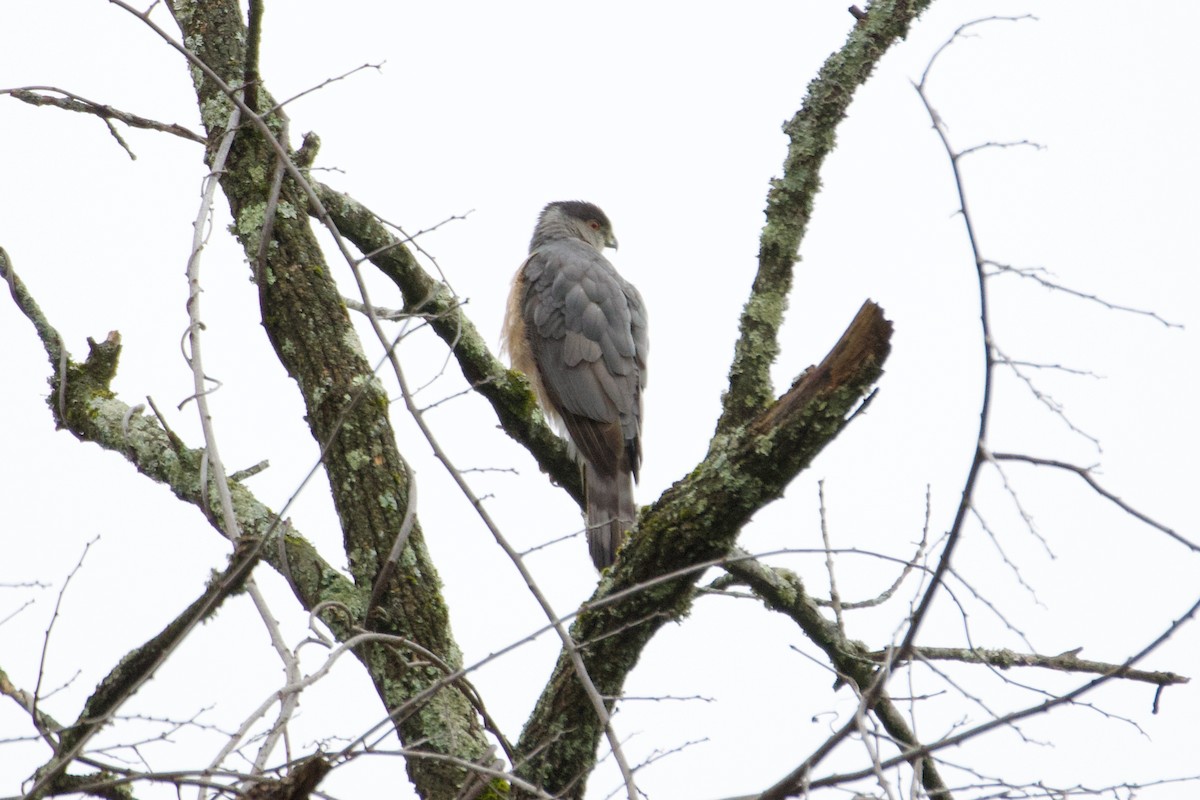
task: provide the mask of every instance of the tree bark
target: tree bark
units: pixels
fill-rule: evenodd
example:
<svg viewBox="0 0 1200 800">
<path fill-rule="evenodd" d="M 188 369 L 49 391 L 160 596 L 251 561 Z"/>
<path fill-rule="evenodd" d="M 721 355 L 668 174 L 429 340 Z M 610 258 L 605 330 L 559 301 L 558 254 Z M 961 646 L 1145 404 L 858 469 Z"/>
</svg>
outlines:
<svg viewBox="0 0 1200 800">
<path fill-rule="evenodd" d="M 730 552 L 741 529 L 753 513 L 781 495 L 789 483 L 838 434 L 879 377 L 890 348 L 891 326 L 878 306 L 868 300 L 826 360 L 800 377 L 786 393 L 743 428 L 716 440 L 704 461 L 685 479 L 675 484 L 641 515 L 638 528 L 570 631 L 580 645 L 588 673 L 603 696 L 617 697 L 646 644 L 665 622 L 682 618 L 691 607 L 694 586 L 707 565 L 716 564 Z M 552 793 L 582 798 L 602 729 L 564 652 L 517 744 L 518 775 Z"/>
<path fill-rule="evenodd" d="M 344 544 L 357 593 L 338 598 L 363 627 L 411 641 L 434 653 L 453 670 L 461 667 L 461 656 L 453 639 L 437 573 L 427 551 L 419 523 L 414 524 L 398 566 L 372 619 L 363 620 L 374 583 L 404 522 L 409 498 L 409 471 L 398 450 L 388 414 L 388 397 L 366 360 L 337 287 L 304 212 L 308 205 L 307 193 L 286 173 L 275 196 L 272 177 L 281 167 L 275 146 L 245 115 L 219 180 L 234 219 L 235 232 L 255 269 L 264 326 L 280 360 L 302 393 L 312 434 L 319 446 L 343 533 Z M 228 87 L 241 86 L 247 74 L 247 27 L 234 0 L 205 0 L 171 5 L 184 40 L 197 58 L 215 72 L 219 81 L 194 66 L 191 71 L 211 156 L 234 107 Z M 488 751 L 479 721 L 466 696 L 453 686 L 441 689 L 396 722 L 399 736 L 409 746 L 470 761 Z M 433 665 L 409 666 L 415 655 L 401 647 L 378 645 L 363 646 L 357 653 L 389 710 L 420 694 L 445 675 Z M 424 798 L 453 798 L 466 779 L 466 770 L 443 760 L 407 758 L 409 777 Z M 286 120 L 263 85 L 246 94 L 291 159 L 286 136 Z M 269 228 L 269 242 L 260 241 Z"/>
</svg>

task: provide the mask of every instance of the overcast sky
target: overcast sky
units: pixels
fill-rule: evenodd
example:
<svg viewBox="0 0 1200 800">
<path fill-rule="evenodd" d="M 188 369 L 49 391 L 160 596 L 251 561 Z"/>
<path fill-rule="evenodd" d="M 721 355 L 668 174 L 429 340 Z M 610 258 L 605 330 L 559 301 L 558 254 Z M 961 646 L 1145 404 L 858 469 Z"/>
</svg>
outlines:
<svg viewBox="0 0 1200 800">
<path fill-rule="evenodd" d="M 823 479 L 833 543 L 907 559 L 922 528 L 929 486 L 932 536 L 949 525 L 973 450 L 983 372 L 974 274 L 947 160 L 911 82 L 958 25 L 983 16 L 1037 14 L 1038 20 L 989 23 L 944 53 L 928 87 L 957 147 L 1026 140 L 1045 146 L 982 151 L 963 162 L 967 193 L 986 258 L 1018 267 L 1044 267 L 1050 280 L 1184 326 L 1182 330 L 1007 276 L 991 281 L 996 343 L 1011 358 L 1095 373 L 1026 368 L 1040 396 L 1009 371 L 999 383 L 990 447 L 1096 466 L 1106 488 L 1182 534 L 1200 539 L 1195 508 L 1197 297 L 1199 7 L 1102 2 L 938 2 L 859 93 L 840 132 L 799 262 L 775 377 L 780 387 L 824 355 L 868 296 L 896 324 L 892 352 L 874 404 L 743 535 L 747 549 L 820 548 L 816 485 Z M 780 130 L 824 58 L 842 44 L 853 21 L 842 2 L 683 3 L 290 3 L 267 4 L 261 74 L 275 98 L 287 98 L 366 63 L 374 65 L 289 105 L 293 135 L 319 133 L 321 178 L 412 232 L 464 214 L 420 239 L 483 332 L 498 339 L 503 300 L 541 206 L 554 199 L 588 199 L 606 209 L 622 245 L 612 262 L 643 291 L 650 315 L 651 353 L 640 502 L 649 503 L 704 456 L 725 384 L 738 315 L 754 273 L 767 181 L 779 173 L 786 141 Z M 41 580 L 49 589 L 0 588 L 0 621 L 31 599 L 35 603 L 0 625 L 0 669 L 31 690 L 56 593 L 88 542 L 99 537 L 71 586 L 46 657 L 45 689 L 76 678 L 44 707 L 67 721 L 120 655 L 156 631 L 196 595 L 228 549 L 197 514 L 114 455 L 55 431 L 44 403 L 48 365 L 30 325 L 1 297 L 0 584 Z M 190 375 L 178 348 L 186 326 L 184 271 L 204 172 L 199 145 L 160 134 L 120 129 L 138 158 L 133 162 L 97 119 L 0 97 L 0 242 L 76 358 L 115 328 L 126 345 L 114 389 L 131 405 L 152 396 L 178 433 L 198 445 Z M 1152 640 L 1200 594 L 1197 556 L 1089 494 L 1079 479 L 1011 465 L 1006 472 L 1045 544 L 1028 531 L 993 471 L 981 485 L 980 510 L 1014 571 L 979 524 L 972 524 L 954 565 L 1005 617 L 968 598 L 972 643 L 1120 661 Z M 656 637 L 627 687 L 629 695 L 702 695 L 717 701 L 625 702 L 615 721 L 635 760 L 706 737 L 638 774 L 650 798 L 719 797 L 761 789 L 792 769 L 853 707 L 794 626 L 750 601 L 712 598 Z M 133 113 L 201 129 L 183 60 L 135 18 L 101 0 L 7 0 L 0 10 L 0 88 L 50 84 Z M 317 457 L 298 399 L 257 323 L 258 302 L 221 199 L 204 263 L 206 365 L 223 386 L 212 399 L 224 460 L 234 470 L 269 458 L 272 467 L 249 484 L 265 504 L 281 508 Z M 1141 727 L 1077 707 L 1006 733 L 947 756 L 1014 779 L 1094 786 L 1199 773 L 1200 682 L 1166 691 L 1156 717 L 1146 686 L 1111 686 L 1090 702 Z M 538 627 L 535 603 L 397 406 L 399 444 L 418 470 L 421 515 L 467 663 Z M 126 708 L 127 713 L 192 715 L 228 730 L 278 685 L 278 669 L 247 600 L 231 601 Z M 471 478 L 518 547 L 549 540 L 579 527 L 578 510 L 496 426 L 485 403 L 466 395 L 428 414 L 459 467 L 516 467 Z M 295 746 L 326 736 L 355 736 L 382 716 L 358 665 L 347 661 L 305 699 Z M 546 636 L 473 677 L 491 710 L 515 739 L 559 648 Z M 531 556 L 529 563 L 561 614 L 589 596 L 596 577 L 578 537 Z M 45 757 L 44 747 L 3 742 L 29 731 L 22 713 L 0 702 L 0 797 L 10 796 Z M 334 561 L 340 539 L 321 479 L 302 493 L 291 518 Z M 874 558 L 845 556 L 837 578 L 847 598 L 874 596 L 894 578 L 894 567 Z M 338 771 L 322 788 L 347 797 L 383 780 L 404 783 L 402 762 L 381 757 Z M 1200 634 L 1189 625 L 1143 666 L 1193 674 L 1200 670 Z M 851 636 L 879 645 L 893 635 L 906 609 L 903 601 L 849 618 Z M 158 770 L 202 761 L 214 751 L 211 735 L 187 731 L 151 757 Z M 953 671 L 999 713 L 1037 700 L 975 670 Z M 989 712 L 951 693 L 920 724 L 927 739 Z M 415 385 L 437 376 L 445 351 L 420 334 L 403 349 Z M 923 643 L 965 647 L 968 627 L 945 596 Z M 280 580 L 264 568 L 257 574 L 294 642 L 306 623 Z M 772 559 L 797 571 L 817 595 L 828 591 L 822 555 L 800 554 Z M 430 403 L 463 388 L 453 365 L 421 395 Z M 604 798 L 618 781 L 608 762 L 591 781 L 589 797 Z M 400 304 L 384 280 L 371 280 L 376 304 Z M 1083 681 L 1036 679 L 1060 691 Z M 1048 408 L 1060 403 L 1076 431 Z M 1180 797 L 1178 786 L 1144 797 Z"/>
</svg>

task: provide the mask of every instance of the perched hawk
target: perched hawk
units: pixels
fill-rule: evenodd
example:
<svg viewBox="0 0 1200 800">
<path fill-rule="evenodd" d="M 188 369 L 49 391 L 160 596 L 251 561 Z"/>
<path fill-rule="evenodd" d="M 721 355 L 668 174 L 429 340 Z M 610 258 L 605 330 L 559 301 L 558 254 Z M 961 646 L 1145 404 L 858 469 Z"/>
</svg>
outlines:
<svg viewBox="0 0 1200 800">
<path fill-rule="evenodd" d="M 564 429 L 582 469 L 586 495 L 586 519 L 589 551 L 598 570 L 611 565 L 623 538 L 637 517 L 632 488 L 641 464 L 642 393 L 647 378 L 647 319 L 640 293 L 618 274 L 603 254 L 604 247 L 618 247 L 610 222 L 602 210 L 589 202 L 567 201 L 551 203 L 542 211 L 532 237 L 529 255 L 514 277 L 505 317 L 504 344 L 515 368 L 527 374 L 548 417 Z"/>
</svg>

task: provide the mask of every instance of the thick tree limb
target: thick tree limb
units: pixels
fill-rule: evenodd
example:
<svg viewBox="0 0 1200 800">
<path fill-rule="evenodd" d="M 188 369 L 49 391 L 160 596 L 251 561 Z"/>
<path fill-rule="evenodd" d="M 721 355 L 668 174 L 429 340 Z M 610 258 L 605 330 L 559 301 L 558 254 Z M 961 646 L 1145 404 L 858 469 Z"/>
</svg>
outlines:
<svg viewBox="0 0 1200 800">
<path fill-rule="evenodd" d="M 221 515 L 212 514 L 200 486 L 205 451 L 186 447 L 152 417 L 122 402 L 109 388 L 120 355 L 119 337 L 113 332 L 104 343 L 92 343 L 92 352 L 85 364 L 76 363 L 62 350 L 58 333 L 12 269 L 7 254 L 0 247 L 0 279 L 6 280 L 19 308 L 33 324 L 56 370 L 50 381 L 52 390 L 47 402 L 59 427 L 67 429 L 81 440 L 93 442 L 128 459 L 143 475 L 167 485 L 178 498 L 201 509 L 216 528 L 222 529 Z M 231 482 L 230 489 L 237 520 L 245 541 L 268 543 L 257 554 L 288 579 L 301 605 L 309 610 L 322 606 L 319 618 L 342 643 L 362 633 L 358 619 L 351 619 L 344 610 L 365 608 L 370 587 L 359 588 L 320 556 L 307 540 L 239 483 Z M 399 685 L 413 670 L 392 649 L 355 650 L 377 686 Z M 133 672 L 124 661 L 97 689 L 88 709 L 105 710 L 111 707 L 115 689 L 131 685 Z M 448 698 L 462 696 L 453 688 L 434 693 L 419 706 L 442 707 Z M 136 653 L 153 654 L 165 641 L 161 636 L 135 650 L 131 663 L 148 663 Z M 179 630 L 179 619 L 163 632 L 166 637 Z M 459 753 L 469 748 L 469 740 L 455 742 Z M 215 486 L 208 486 L 208 496 L 215 494 Z M 195 614 L 183 614 L 181 618 L 193 619 Z"/>
<path fill-rule="evenodd" d="M 387 412 L 388 398 L 366 361 L 323 256 L 303 213 L 309 199 L 279 158 L 287 155 L 286 120 L 277 110 L 265 119 L 248 116 L 275 108 L 266 87 L 258 87 L 256 108 L 240 106 L 249 123 L 236 139 L 219 181 L 231 207 L 235 231 L 256 270 L 265 327 L 280 359 L 302 392 L 313 437 L 318 441 L 343 530 L 346 552 L 357 587 L 368 593 L 400 528 L 407 508 L 409 474 L 398 451 Z M 212 146 L 224 129 L 245 72 L 247 32 L 238 4 L 232 0 L 175 3 L 169 8 L 193 52 L 185 50 L 142 15 L 138 16 L 187 56 L 212 157 Z M 415 642 L 457 669 L 461 658 L 449 629 L 448 613 L 418 524 L 414 525 L 397 572 L 370 623 L 375 630 Z M 431 750 L 473 759 L 486 751 L 487 743 L 471 704 L 456 688 L 441 692 L 397 725 L 402 741 Z M 419 693 L 438 677 L 422 669 L 400 669 L 391 650 L 369 644 L 360 653 L 386 706 L 394 707 Z M 445 761 L 414 759 L 408 762 L 410 776 L 423 797 L 454 797 L 467 775 L 464 770 Z M 350 602 L 348 608 L 361 615 L 365 602 Z"/>
<path fill-rule="evenodd" d="M 578 470 L 560 439 L 547 426 L 533 401 L 524 376 L 507 369 L 497 360 L 446 287 L 423 270 L 402 241 L 393 236 L 375 215 L 356 201 L 321 184 L 316 184 L 321 201 L 341 232 L 363 252 L 371 254 L 368 259 L 395 282 L 405 299 L 407 312 L 428 315 L 436 332 L 452 349 L 465 376 L 492 405 L 506 432 L 529 449 L 543 469 L 579 502 L 583 499 Z M 868 648 L 859 643 L 847 644 L 810 601 L 795 575 L 760 564 L 735 560 L 722 566 L 735 577 L 748 583 L 768 607 L 793 617 L 816 643 L 830 655 L 831 662 L 840 673 L 867 685 L 872 667 L 861 655 Z M 892 737 L 910 747 L 920 746 L 898 710 L 886 696 L 873 711 Z M 860 349 L 852 353 L 844 352 L 852 340 L 861 348 L 866 340 L 853 337 L 838 344 L 844 349 L 833 363 L 822 365 L 828 370 L 843 369 L 864 353 Z M 946 790 L 931 759 L 926 760 L 923 783 L 930 793 Z M 788 408 L 801 403 L 800 397 L 789 394 Z M 824 376 L 830 380 L 844 380 L 844 374 Z M 773 416 L 789 413 L 782 407 Z"/>
<path fill-rule="evenodd" d="M 742 525 L 756 509 L 778 496 L 790 481 L 843 426 L 849 413 L 877 378 L 887 351 L 890 327 L 874 304 L 867 304 L 833 353 L 812 373 L 803 377 L 773 405 L 769 370 L 778 352 L 777 337 L 792 279 L 792 270 L 819 185 L 819 170 L 856 87 L 865 81 L 878 61 L 928 3 L 882 2 L 872 5 L 868 19 L 855 26 L 842 50 L 832 55 L 810 87 L 804 104 L 785 130 L 791 140 L 782 178 L 772 184 L 760 249 L 760 269 L 743 314 L 721 418 L 707 458 L 688 478 L 673 487 L 641 518 L 637 534 L 625 547 L 608 583 L 603 583 L 594 600 L 682 566 L 721 557 L 729 552 Z M 591 771 L 599 729 L 586 711 L 563 657 L 518 743 L 518 752 L 531 755 L 519 774 L 552 791 L 581 797 L 584 777 Z M 573 628 L 574 639 L 586 643 L 587 669 L 602 692 L 616 697 L 644 646 L 663 621 L 686 612 L 697 574 L 638 593 L 616 606 L 582 614 Z"/>
<path fill-rule="evenodd" d="M 578 468 L 562 441 L 546 423 L 525 375 L 504 366 L 492 353 L 487 342 L 462 311 L 456 298 L 445 284 L 435 279 L 422 268 L 404 242 L 394 237 L 372 212 L 353 199 L 322 184 L 313 183 L 322 204 L 342 235 L 369 256 L 369 260 L 400 289 L 405 302 L 404 311 L 429 317 L 430 326 L 452 351 L 464 376 L 474 389 L 491 404 L 504 431 L 528 449 L 542 468 L 578 502 L 583 503 L 583 490 Z"/>
<path fill-rule="evenodd" d="M 809 85 L 802 107 L 782 128 L 790 140 L 781 178 L 772 180 L 765 210 L 766 220 L 760 239 L 759 268 L 741 317 L 740 328 L 717 432 L 726 432 L 756 416 L 774 397 L 769 371 L 779 353 L 778 333 L 788 301 L 798 250 L 812 214 L 813 201 L 821 186 L 819 174 L 825 158 L 836 146 L 836 128 L 842 121 L 857 89 L 869 78 L 879 60 L 896 41 L 905 37 L 911 23 L 929 4 L 929 0 L 885 0 L 874 3 L 852 29 L 843 48 L 829 56 L 816 78 Z"/>
<path fill-rule="evenodd" d="M 87 740 L 136 689 L 154 673 L 164 657 L 197 623 L 210 615 L 241 583 L 260 557 L 290 578 L 301 604 L 310 609 L 325 601 L 336 600 L 353 607 L 359 591 L 287 525 L 279 525 L 278 516 L 257 501 L 245 487 L 233 482 L 230 488 L 245 544 L 235 553 L 228 568 L 211 582 L 205 592 L 158 635 L 129 653 L 97 687 L 74 726 L 64 730 L 53 769 L 42 771 L 38 794 L 61 790 L 56 777 L 82 749 Z M 0 248 L 0 278 L 6 280 L 19 309 L 31 320 L 55 369 L 50 381 L 53 390 L 47 401 L 58 427 L 67 429 L 82 441 L 89 441 L 123 456 L 148 478 L 167 484 L 178 498 L 205 510 L 210 522 L 221 529 L 222 518 L 209 512 L 201 485 L 203 450 L 186 448 L 152 418 L 120 401 L 110 389 L 121 350 L 119 335 L 113 332 L 100 344 L 89 340 L 90 352 L 84 364 L 77 363 L 62 349 L 59 335 L 15 273 L 6 253 Z M 328 612 L 320 617 L 340 639 L 354 635 L 343 614 Z M 269 547 L 257 546 L 269 537 L 272 543 Z"/>
<path fill-rule="evenodd" d="M 668 620 L 682 618 L 689 609 L 701 570 L 626 594 L 619 602 L 596 606 L 610 596 L 640 587 L 657 577 L 690 565 L 719 560 L 730 552 L 740 530 L 753 513 L 781 495 L 788 484 L 836 436 L 879 377 L 889 351 L 891 326 L 878 306 L 868 301 L 822 364 L 802 375 L 786 394 L 743 427 L 715 441 L 707 457 L 690 475 L 667 490 L 640 518 L 638 530 L 621 551 L 618 560 L 572 628 L 573 638 L 584 645 L 584 658 L 589 674 L 603 695 L 616 697 L 651 636 Z M 518 767 L 517 774 L 550 792 L 576 798 L 583 795 L 584 779 L 594 765 L 596 747 L 601 730 L 584 697 L 567 658 L 562 656 L 516 747 L 518 756 L 528 759 Z"/>
<path fill-rule="evenodd" d="M 760 275 L 743 317 L 742 332 L 718 436 L 705 463 L 719 473 L 726 447 L 734 440 L 755 439 L 770 440 L 816 406 L 816 385 L 836 386 L 862 366 L 854 360 L 876 349 L 876 369 L 886 353 L 887 332 L 868 315 L 859 319 L 863 327 L 845 337 L 841 346 L 857 348 L 854 353 L 833 353 L 809 380 L 802 380 L 763 415 L 772 391 L 766 374 L 777 353 L 776 335 L 791 282 L 791 270 L 819 183 L 817 170 L 833 144 L 833 130 L 843 117 L 853 89 L 867 78 L 876 62 L 926 4 L 881 3 L 871 9 L 871 20 L 856 27 L 844 49 L 830 58 L 801 110 L 786 129 L 792 140 L 783 178 L 772 189 L 760 260 Z M 515 405 L 512 374 L 496 361 L 459 312 L 449 291 L 422 271 L 405 248 L 362 208 L 346 198 L 322 194 L 321 200 L 342 232 L 398 283 L 409 308 L 433 315 L 440 336 L 451 345 L 468 380 L 491 401 L 507 431 L 528 446 L 548 472 L 579 499 L 577 472 L 559 443 L 549 437 L 531 445 L 531 434 L 548 433 L 528 389 L 518 382 Z M 736 477 L 754 486 L 712 486 L 713 495 L 698 477 L 705 474 L 704 464 L 684 483 L 693 493 L 676 508 L 667 494 L 642 521 L 639 533 L 623 554 L 623 563 L 640 562 L 614 591 L 690 563 L 720 558 L 728 552 L 740 523 L 734 519 L 730 528 L 714 529 L 706 547 L 699 526 L 681 537 L 673 511 L 692 518 L 697 510 L 720 505 L 744 521 L 754 509 L 728 502 L 722 491 L 745 491 L 743 497 L 757 496 L 760 505 L 774 498 L 803 465 L 771 475 L 782 462 L 767 460 L 759 465 L 768 472 L 760 478 L 751 469 Z M 561 662 L 517 749 L 529 754 L 552 740 L 520 773 L 550 791 L 582 794 L 584 780 L 594 762 L 596 722 L 585 704 L 569 709 L 572 702 L 585 700 L 562 690 L 573 683 Z M 588 641 L 640 619 L 660 620 L 683 612 L 694 576 L 645 593 L 650 603 L 621 604 L 621 613 L 601 612 L 608 622 L 589 627 L 593 616 L 585 613 L 575 627 L 575 640 Z M 640 625 L 636 637 L 614 636 L 588 646 L 588 669 L 603 693 L 615 695 L 649 635 L 661 622 Z M 809 458 L 845 423 L 845 417 L 812 416 L 813 436 L 827 436 Z M 639 543 L 653 540 L 656 520 L 660 527 L 659 546 L 674 547 L 674 552 L 638 551 Z M 863 395 L 851 392 L 852 402 L 843 409 L 846 413 Z M 752 432 L 737 426 L 754 421 Z M 778 479 L 778 489 L 766 489 Z M 603 648 L 608 658 L 595 656 Z"/>
<path fill-rule="evenodd" d="M 364 252 L 372 254 L 369 259 L 396 283 L 406 300 L 405 311 L 430 315 L 432 326 L 454 352 L 464 374 L 492 404 L 506 432 L 527 447 L 546 471 L 581 503 L 582 493 L 577 469 L 560 440 L 545 424 L 521 375 L 505 368 L 493 355 L 444 285 L 425 272 L 401 241 L 392 236 L 374 214 L 349 197 L 320 184 L 317 192 L 342 234 Z M 807 595 L 789 588 L 786 595 L 796 597 L 791 607 L 782 602 L 782 587 L 790 586 L 789 574 L 760 564 L 735 562 L 724 566 L 731 574 L 750 583 L 768 607 L 807 622 L 801 626 L 829 654 L 836 670 L 865 684 L 872 666 L 857 655 L 866 652 L 866 647 L 855 642 L 853 649 L 844 643 L 834 627 L 830 633 L 822 629 L 823 618 L 814 606 L 810 615 L 797 618 L 796 607 L 807 609 Z M 880 347 L 882 342 L 870 338 L 880 330 L 867 325 L 863 335 L 844 338 L 835 351 L 838 357 L 822 365 L 826 381 L 845 381 L 845 368 L 864 355 L 863 346 Z M 886 697 L 874 711 L 891 735 L 908 746 L 920 746 L 899 712 Z M 945 790 L 930 758 L 922 775 L 928 791 Z M 778 417 L 793 413 L 802 400 L 792 392 L 772 416 Z M 855 323 L 866 325 L 867 318 L 860 316 Z M 746 579 L 751 572 L 759 577 L 753 582 Z M 769 587 L 779 587 L 781 592 L 771 593 Z"/>
</svg>

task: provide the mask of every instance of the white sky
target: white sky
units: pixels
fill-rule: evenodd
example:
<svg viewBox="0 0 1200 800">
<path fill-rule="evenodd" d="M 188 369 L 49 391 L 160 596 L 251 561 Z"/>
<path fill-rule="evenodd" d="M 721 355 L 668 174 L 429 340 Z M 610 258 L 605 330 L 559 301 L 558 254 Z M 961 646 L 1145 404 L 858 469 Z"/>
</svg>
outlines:
<svg viewBox="0 0 1200 800">
<path fill-rule="evenodd" d="M 1003 277 L 991 283 L 997 344 L 1012 357 L 1094 371 L 1102 380 L 1037 370 L 1033 377 L 1104 450 L 1073 434 L 1010 375 L 999 383 L 991 447 L 1096 465 L 1106 488 L 1195 541 L 1197 305 L 1197 30 L 1200 7 L 1107 3 L 941 2 L 885 60 L 842 125 L 798 269 L 776 377 L 780 386 L 823 356 L 867 296 L 881 303 L 897 330 L 876 401 L 742 537 L 748 549 L 819 548 L 815 481 L 823 478 L 834 544 L 908 557 L 921 528 L 928 483 L 935 535 L 948 525 L 972 450 L 982 372 L 973 273 L 947 163 L 910 82 L 958 24 L 981 16 L 1035 13 L 1040 21 L 991 23 L 944 54 L 930 90 L 957 146 L 1028 138 L 1047 147 L 979 153 L 966 162 L 967 191 L 987 258 L 1049 269 L 1062 284 L 1184 324 L 1183 332 Z M 290 105 L 293 133 L 319 132 L 327 181 L 413 232 L 471 211 L 422 239 L 484 333 L 498 332 L 505 293 L 541 206 L 552 199 L 589 199 L 607 210 L 622 245 L 613 262 L 642 290 L 651 314 L 651 368 L 640 501 L 647 503 L 692 468 L 707 446 L 755 259 L 768 178 L 778 175 L 786 141 L 780 131 L 824 57 L 843 42 L 852 20 L 841 3 L 661 4 L 321 3 L 268 3 L 261 72 L 280 99 L 365 63 L 380 64 Z M 47 654 L 45 686 L 75 680 L 44 707 L 66 722 L 119 656 L 157 630 L 198 593 L 209 571 L 225 564 L 226 547 L 199 516 L 117 457 L 54 430 L 44 403 L 48 366 L 31 328 L 6 298 L 0 298 L 4 391 L 0 393 L 0 583 L 44 580 L 49 590 L 0 588 L 0 621 L 30 598 L 34 604 L 0 626 L 0 669 L 31 690 L 56 591 L 90 539 L 100 537 L 71 586 Z M 184 270 L 203 171 L 198 145 L 155 133 L 121 130 L 139 159 L 131 162 L 98 120 L 0 97 L 0 242 L 78 359 L 86 340 L 119 328 L 126 348 L 114 387 L 130 405 L 151 395 L 190 444 L 198 444 L 194 407 L 174 408 L 192 390 L 178 342 L 186 327 Z M 615 722 L 635 761 L 695 739 L 709 738 L 638 773 L 651 798 L 731 796 L 764 787 L 795 766 L 854 706 L 848 692 L 830 693 L 831 676 L 792 648 L 814 653 L 794 626 L 751 602 L 709 598 L 655 639 L 627 686 L 629 695 L 704 695 L 718 702 L 626 702 Z M 1197 557 L 1088 494 L 1078 479 L 1012 466 L 1007 473 L 1056 559 L 1024 529 L 992 473 L 981 488 L 980 507 L 1035 597 L 1021 585 L 976 524 L 954 564 L 1040 651 L 1119 661 L 1151 640 L 1197 598 Z M 51 84 L 134 113 L 200 128 L 183 62 L 136 19 L 100 0 L 8 0 L 0 11 L 0 88 Z M 264 503 L 280 508 L 316 457 L 298 399 L 257 324 L 257 300 L 221 200 L 204 267 L 207 368 L 224 386 L 213 399 L 224 460 L 233 470 L 270 458 L 272 468 L 249 483 Z M 946 756 L 1013 779 L 1094 786 L 1199 773 L 1200 683 L 1166 691 L 1158 716 L 1149 715 L 1152 688 L 1112 685 L 1089 700 L 1141 728 L 1077 707 L 1025 725 L 1030 744 L 1008 730 Z M 450 602 L 455 633 L 470 663 L 541 624 L 533 601 L 397 406 L 393 421 L 420 481 L 420 514 Z M 278 685 L 279 669 L 245 597 L 234 599 L 126 707 L 127 713 L 192 715 L 228 730 Z M 517 467 L 471 477 L 508 536 L 527 547 L 578 527 L 577 510 L 496 427 L 486 403 L 465 396 L 428 415 L 460 467 Z M 305 698 L 294 744 L 356 734 L 382 715 L 359 667 L 349 661 Z M 559 648 L 547 636 L 473 677 L 490 708 L 514 740 Z M 578 538 L 532 556 L 529 563 L 562 614 L 591 594 L 595 575 Z M 47 755 L 41 747 L 3 742 L 29 731 L 20 711 L 0 702 L 0 797 L 11 795 Z M 334 561 L 340 536 L 320 479 L 291 514 L 298 528 Z M 321 788 L 346 797 L 403 777 L 400 760 L 379 758 L 339 770 Z M 872 596 L 893 579 L 891 567 L 865 556 L 844 557 L 837 578 L 847 598 Z M 953 692 L 931 703 L 918 731 L 927 740 L 988 713 Z M 1000 713 L 1037 700 L 977 670 L 948 670 Z M 215 735 L 182 731 L 178 746 L 145 749 L 158 770 L 207 761 Z M 974 644 L 1025 650 L 1023 642 L 962 590 Z M 1142 666 L 1198 673 L 1200 634 L 1190 625 Z M 880 645 L 903 619 L 904 602 L 850 617 L 850 635 Z M 295 643 L 305 622 L 280 580 L 264 568 L 256 573 Z M 945 601 L 921 640 L 928 645 L 965 646 L 962 617 Z M 414 384 L 435 376 L 443 351 L 423 335 L 404 350 Z M 821 555 L 774 559 L 798 571 L 816 594 L 827 590 Z M 429 402 L 462 388 L 455 367 L 425 391 Z M 607 762 L 592 779 L 589 796 L 603 799 L 618 781 Z M 1010 672 L 1008 677 L 1060 690 L 1081 681 Z M 373 280 L 374 302 L 396 306 L 395 291 Z M 1178 786 L 1143 797 L 1182 797 Z"/>
</svg>

